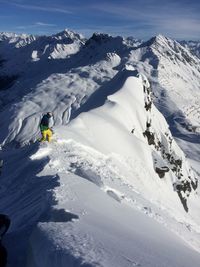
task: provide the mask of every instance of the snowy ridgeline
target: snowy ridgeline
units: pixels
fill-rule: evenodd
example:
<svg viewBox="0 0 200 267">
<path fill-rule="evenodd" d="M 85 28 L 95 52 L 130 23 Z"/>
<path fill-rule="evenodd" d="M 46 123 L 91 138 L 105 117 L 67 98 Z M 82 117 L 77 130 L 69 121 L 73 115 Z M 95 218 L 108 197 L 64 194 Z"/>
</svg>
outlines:
<svg viewBox="0 0 200 267">
<path fill-rule="evenodd" d="M 5 240 L 9 253 L 9 266 L 14 267 L 101 266 L 110 267 L 141 266 L 178 267 L 199 266 L 199 254 L 192 250 L 200 251 L 200 242 L 199 189 L 197 181 L 200 172 L 199 163 L 200 96 L 199 83 L 200 78 L 199 59 L 189 52 L 198 49 L 198 44 L 184 44 L 185 48 L 175 41 L 160 35 L 144 42 L 131 38 L 113 37 L 106 34 L 95 34 L 88 40 L 73 32 L 67 30 L 52 36 L 32 36 L 0 33 L 0 120 L 1 124 L 0 143 L 3 147 L 0 157 L 4 159 L 0 188 L 0 211 L 9 214 L 12 221 L 11 228 Z M 39 144 L 35 141 L 40 137 L 39 124 L 42 113 L 51 110 L 54 115 L 55 142 L 48 144 Z M 173 138 L 167 123 L 168 122 L 177 140 L 190 159 L 191 167 L 188 160 Z M 152 98 L 161 112 L 153 105 Z M 162 114 L 167 118 L 166 122 Z"/>
<path fill-rule="evenodd" d="M 1 195 L 3 200 L 0 204 L 0 208 L 10 215 L 13 221 L 10 236 L 7 241 L 12 257 L 10 261 L 12 265 L 25 263 L 25 250 L 28 258 L 27 267 L 98 266 L 110 267 L 141 266 L 178 267 L 199 266 L 200 255 L 195 250 L 200 251 L 199 226 L 200 221 L 199 212 L 199 197 L 196 192 L 197 188 L 197 180 L 183 153 L 174 140 L 165 119 L 152 102 L 152 91 L 146 77 L 135 70 L 132 66 L 127 66 L 124 70 L 119 72 L 106 89 L 97 91 L 82 107 L 82 113 L 76 115 L 68 125 L 55 127 L 55 141 L 50 144 L 34 144 L 16 151 L 5 151 L 5 160 L 6 164 L 2 178 L 1 189 Z M 19 232 L 24 235 L 24 239 L 20 240 L 23 250 L 16 251 L 12 244 L 16 242 Z M 27 243 L 30 233 L 32 232 L 28 249 Z M 108 94 L 110 87 L 114 88 L 112 94 Z"/>
<path fill-rule="evenodd" d="M 106 34 L 95 34 L 87 40 L 77 33 L 66 30 L 55 35 L 37 37 L 25 35 L 19 36 L 15 34 L 0 34 L 0 119 L 1 123 L 0 144 L 6 144 L 10 143 L 25 144 L 38 138 L 38 125 L 43 112 L 53 111 L 56 125 L 64 125 L 79 112 L 82 106 L 94 92 L 107 88 L 112 94 L 112 87 L 107 85 L 127 63 L 132 65 L 142 73 L 146 75 L 150 82 L 155 97 L 154 101 L 161 112 L 167 119 L 171 127 L 175 128 L 173 135 L 183 131 L 194 133 L 200 133 L 199 119 L 200 115 L 200 108 L 199 104 L 200 94 L 199 86 L 200 74 L 200 59 L 196 57 L 187 49 L 174 40 L 159 35 L 145 42 L 132 38 L 113 37 Z"/>
</svg>

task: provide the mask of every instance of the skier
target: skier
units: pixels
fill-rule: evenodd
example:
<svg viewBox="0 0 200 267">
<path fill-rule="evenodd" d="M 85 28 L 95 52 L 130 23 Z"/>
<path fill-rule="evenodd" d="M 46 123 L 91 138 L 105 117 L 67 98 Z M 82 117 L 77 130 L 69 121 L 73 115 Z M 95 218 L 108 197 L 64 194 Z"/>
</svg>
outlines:
<svg viewBox="0 0 200 267">
<path fill-rule="evenodd" d="M 6 248 L 2 245 L 1 241 L 3 237 L 7 231 L 10 225 L 10 220 L 8 216 L 3 214 L 0 214 L 0 267 L 5 267 L 7 263 L 7 252 Z"/>
<path fill-rule="evenodd" d="M 53 114 L 51 112 L 47 112 L 42 118 L 41 122 L 40 123 L 40 128 L 42 136 L 43 137 L 39 140 L 42 141 L 46 141 L 46 139 L 49 143 L 51 141 L 52 135 L 53 133 L 51 128 L 53 125 Z"/>
</svg>

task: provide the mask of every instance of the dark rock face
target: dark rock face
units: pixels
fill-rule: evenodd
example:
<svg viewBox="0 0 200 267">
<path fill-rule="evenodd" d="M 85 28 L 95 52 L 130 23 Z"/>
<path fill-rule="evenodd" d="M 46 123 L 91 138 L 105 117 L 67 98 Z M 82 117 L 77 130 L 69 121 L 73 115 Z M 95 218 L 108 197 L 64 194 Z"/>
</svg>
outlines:
<svg viewBox="0 0 200 267">
<path fill-rule="evenodd" d="M 143 133 L 144 137 L 147 137 L 148 143 L 150 145 L 155 145 L 155 139 L 154 134 L 147 130 Z"/>
<path fill-rule="evenodd" d="M 164 166 L 160 168 L 156 167 L 155 170 L 157 174 L 158 174 L 160 178 L 164 178 L 166 172 L 169 172 L 169 168 L 166 166 Z"/>
<path fill-rule="evenodd" d="M 146 128 L 142 135 L 147 139 L 149 145 L 153 145 L 157 152 L 153 155 L 155 173 L 156 172 L 160 178 L 164 178 L 166 173 L 171 170 L 174 174 L 177 179 L 177 181 L 173 184 L 174 188 L 178 195 L 185 211 L 188 212 L 188 208 L 187 201 L 189 196 L 192 191 L 197 189 L 198 183 L 197 178 L 193 175 L 186 175 L 187 171 L 185 171 L 185 167 L 183 163 L 183 159 L 178 156 L 173 148 L 173 139 L 169 132 L 165 132 L 163 135 L 159 136 L 152 128 L 151 114 L 152 98 L 152 91 L 150 87 L 144 84 L 143 86 L 144 98 L 144 107 L 147 113 L 148 120 L 146 122 Z M 189 169 L 189 173 L 193 172 Z"/>
<path fill-rule="evenodd" d="M 166 154 L 165 149 L 163 149 L 162 154 L 163 158 L 165 158 L 169 163 L 170 168 L 172 172 L 176 175 L 177 179 L 177 182 L 173 184 L 174 188 L 174 189 L 177 193 L 184 208 L 187 213 L 188 211 L 188 207 L 187 203 L 188 197 L 189 197 L 192 190 L 196 190 L 198 185 L 198 181 L 197 178 L 193 178 L 190 176 L 184 176 L 183 171 L 183 163 L 182 159 L 178 158 L 175 158 L 176 155 L 174 155 L 171 153 L 167 153 Z"/>
</svg>

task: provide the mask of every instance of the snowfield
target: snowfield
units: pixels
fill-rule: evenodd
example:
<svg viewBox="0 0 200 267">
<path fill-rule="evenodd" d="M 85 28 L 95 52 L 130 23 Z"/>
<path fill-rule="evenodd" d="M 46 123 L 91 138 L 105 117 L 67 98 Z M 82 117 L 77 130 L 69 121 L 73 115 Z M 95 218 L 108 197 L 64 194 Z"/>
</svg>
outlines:
<svg viewBox="0 0 200 267">
<path fill-rule="evenodd" d="M 199 92 L 199 59 L 175 41 L 159 36 L 145 43 L 130 38 L 126 39 L 96 33 L 88 40 L 73 32 L 65 31 L 52 37 L 35 37 L 0 34 L 0 57 L 8 46 L 6 62 L 2 63 L 2 72 L 9 74 L 20 75 L 11 87 L 0 90 L 1 101 L 0 114 L 1 129 L 0 140 L 2 148 L 0 156 L 4 161 L 0 186 L 0 211 L 9 215 L 13 224 L 3 242 L 8 250 L 8 266 L 13 267 L 72 267 L 76 266 L 93 267 L 127 267 L 132 266 L 157 267 L 199 267 L 200 257 L 200 241 L 199 188 L 198 183 L 200 175 L 199 160 L 200 145 L 198 128 Z M 52 111 L 54 115 L 54 137 L 52 143 L 41 143 L 37 141 L 40 136 L 38 127 L 42 114 L 47 111 Z M 19 72 L 12 54 L 16 48 L 25 56 Z"/>
</svg>

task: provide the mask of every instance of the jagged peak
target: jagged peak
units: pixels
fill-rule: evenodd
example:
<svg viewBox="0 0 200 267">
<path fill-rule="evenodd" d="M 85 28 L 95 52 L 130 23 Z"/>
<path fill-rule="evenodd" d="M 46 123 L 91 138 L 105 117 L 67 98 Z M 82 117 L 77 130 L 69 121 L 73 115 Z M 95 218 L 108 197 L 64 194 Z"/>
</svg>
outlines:
<svg viewBox="0 0 200 267">
<path fill-rule="evenodd" d="M 175 40 L 164 36 L 160 34 L 158 35 L 153 37 L 149 40 L 148 41 L 141 44 L 140 47 L 151 47 L 157 50 L 164 51 L 170 50 L 172 52 L 176 54 L 176 53 L 180 53 L 184 55 L 188 55 L 189 57 L 193 57 L 189 50 L 182 46 L 179 42 Z"/>
<path fill-rule="evenodd" d="M 69 39 L 75 41 L 73 40 L 77 40 L 84 41 L 85 39 L 85 37 L 81 34 L 75 32 L 66 28 L 67 29 L 65 29 L 62 31 L 56 34 L 55 34 L 51 36 L 57 39 Z"/>
<path fill-rule="evenodd" d="M 27 34 L 23 33 L 22 34 L 18 34 L 11 32 L 0 32 L 0 38 L 1 40 L 14 39 L 33 39 L 37 38 L 35 36 L 31 34 Z"/>
<path fill-rule="evenodd" d="M 121 42 L 122 44 L 123 40 L 123 37 L 119 36 L 114 37 L 110 35 L 105 33 L 95 32 L 88 40 L 86 43 L 86 45 L 88 45 L 92 43 L 101 44 L 107 43 L 114 40 L 117 41 Z"/>
<path fill-rule="evenodd" d="M 15 34 L 17 33 L 9 32 L 0 32 L 0 40 L 4 40 L 12 38 L 15 38 L 19 36 L 20 35 Z"/>
<path fill-rule="evenodd" d="M 147 41 L 141 44 L 142 47 L 145 46 L 161 45 L 163 46 L 164 45 L 168 44 L 168 42 L 172 42 L 174 41 L 170 39 L 161 34 L 158 34 Z"/>
</svg>

